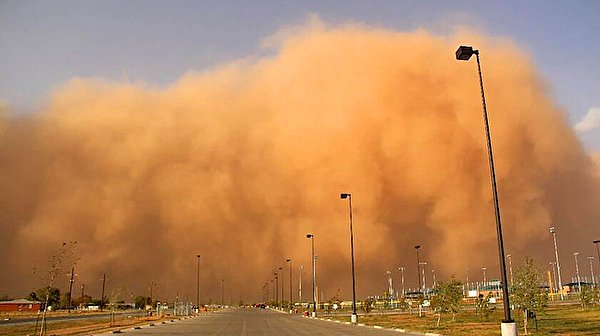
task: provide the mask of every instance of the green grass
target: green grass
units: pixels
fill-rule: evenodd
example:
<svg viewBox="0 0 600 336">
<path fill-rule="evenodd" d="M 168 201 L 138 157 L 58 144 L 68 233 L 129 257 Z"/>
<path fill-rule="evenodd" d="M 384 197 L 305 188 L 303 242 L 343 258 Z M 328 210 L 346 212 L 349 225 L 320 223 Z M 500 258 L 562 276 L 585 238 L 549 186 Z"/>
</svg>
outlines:
<svg viewBox="0 0 600 336">
<path fill-rule="evenodd" d="M 473 311 L 467 311 L 457 314 L 454 322 L 450 314 L 442 315 L 440 326 L 436 327 L 437 316 L 428 311 L 421 319 L 416 313 L 410 314 L 406 313 L 391 315 L 382 315 L 374 313 L 369 316 L 359 316 L 359 322 L 369 325 L 377 325 L 389 328 L 399 328 L 411 331 L 437 333 L 442 335 L 463 336 L 500 336 L 500 322 L 503 317 L 502 310 L 497 310 L 486 320 L 478 318 Z M 534 321 L 530 321 L 528 330 L 531 335 L 562 335 L 566 336 L 585 335 L 600 335 L 600 308 L 582 310 L 577 306 L 566 306 L 560 307 L 556 306 L 548 309 L 544 315 L 538 315 L 538 329 L 536 330 Z M 516 313 L 513 317 L 517 322 L 519 335 L 524 335 L 522 313 Z M 335 319 L 347 321 L 349 317 L 332 317 Z"/>
<path fill-rule="evenodd" d="M 91 331 L 97 332 L 101 330 L 111 330 L 139 324 L 152 323 L 149 321 L 154 321 L 158 318 L 128 318 L 125 316 L 116 316 L 112 328 L 110 322 L 110 317 L 98 319 L 88 319 L 65 321 L 54 321 L 50 320 L 47 324 L 46 335 L 78 335 L 85 334 L 89 335 Z M 35 324 L 25 323 L 27 324 L 7 325 L 0 325 L 0 335 L 9 335 L 13 336 L 22 335 L 33 335 L 36 328 Z M 39 325 L 37 332 L 39 335 Z"/>
</svg>

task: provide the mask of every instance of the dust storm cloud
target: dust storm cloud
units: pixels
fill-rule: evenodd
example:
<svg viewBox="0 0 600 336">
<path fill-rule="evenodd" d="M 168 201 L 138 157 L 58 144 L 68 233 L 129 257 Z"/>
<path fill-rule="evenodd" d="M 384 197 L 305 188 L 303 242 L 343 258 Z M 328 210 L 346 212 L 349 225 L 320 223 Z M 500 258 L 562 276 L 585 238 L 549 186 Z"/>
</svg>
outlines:
<svg viewBox="0 0 600 336">
<path fill-rule="evenodd" d="M 202 254 L 201 301 L 220 298 L 220 280 L 225 279 L 226 300 L 255 300 L 277 266 L 286 268 L 285 259 L 291 257 L 296 267 L 304 264 L 305 301 L 308 296 L 310 245 L 304 234 L 316 234 L 319 286 L 327 298 L 339 291 L 342 297 L 350 297 L 348 204 L 338 198 L 341 191 L 353 193 L 359 297 L 386 289 L 386 270 L 407 266 L 407 287 L 416 281 L 413 245 L 421 244 L 422 259 L 442 278 L 455 274 L 462 279 L 465 268 L 489 267 L 492 276 L 497 269 L 497 247 L 475 61 L 458 63 L 453 56 L 458 44 L 471 44 L 481 50 L 491 123 L 507 252 L 517 256 L 531 255 L 545 265 L 552 255 L 547 226 L 555 225 L 561 230 L 560 243 L 565 254 L 589 238 L 599 217 L 596 169 L 529 60 L 508 40 L 458 32 L 451 36 L 437 36 L 425 31 L 399 32 L 352 24 L 330 27 L 317 23 L 275 35 L 270 56 L 244 59 L 201 72 L 190 72 L 165 89 L 137 83 L 118 83 L 97 79 L 73 79 L 55 90 L 44 108 L 32 115 L 13 115 L 7 106 L 0 115 L 0 217 L 1 290 L 22 295 L 42 285 L 31 270 L 44 268 L 52 252 L 64 241 L 77 241 L 77 284 L 85 283 L 92 295 L 99 296 L 100 276 L 106 271 L 109 288 L 127 298 L 129 292 L 147 295 L 150 281 L 156 282 L 155 296 L 171 300 L 177 295 L 195 302 L 196 254 Z M 65 276 L 58 284 L 66 291 L 69 279 Z"/>
</svg>

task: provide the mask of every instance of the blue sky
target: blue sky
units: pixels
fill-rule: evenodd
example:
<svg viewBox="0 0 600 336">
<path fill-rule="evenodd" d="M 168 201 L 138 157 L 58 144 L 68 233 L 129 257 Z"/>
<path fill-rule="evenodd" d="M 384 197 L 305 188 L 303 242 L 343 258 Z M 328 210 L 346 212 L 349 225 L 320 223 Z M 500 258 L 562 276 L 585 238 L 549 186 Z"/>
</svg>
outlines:
<svg viewBox="0 0 600 336">
<path fill-rule="evenodd" d="M 449 32 L 456 24 L 465 23 L 491 35 L 511 38 L 529 53 L 539 70 L 546 78 L 557 103 L 567 111 L 570 123 L 577 127 L 586 147 L 595 151 L 600 150 L 600 19 L 600 1 L 589 0 L 573 1 L 385 1 L 228 1 L 106 0 L 102 1 L 68 0 L 40 1 L 0 0 L 0 100 L 20 111 L 35 110 L 53 87 L 73 77 L 99 77 L 162 85 L 170 83 L 189 70 L 201 70 L 235 59 L 258 53 L 261 40 L 284 26 L 302 24 L 311 13 L 328 22 L 356 21 L 392 29 L 405 30 L 424 28 L 439 33 Z"/>
</svg>

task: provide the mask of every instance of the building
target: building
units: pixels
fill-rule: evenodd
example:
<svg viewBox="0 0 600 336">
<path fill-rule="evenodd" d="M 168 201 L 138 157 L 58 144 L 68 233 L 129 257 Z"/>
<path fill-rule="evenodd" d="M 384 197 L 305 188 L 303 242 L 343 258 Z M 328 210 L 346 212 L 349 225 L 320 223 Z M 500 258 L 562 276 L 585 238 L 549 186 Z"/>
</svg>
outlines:
<svg viewBox="0 0 600 336">
<path fill-rule="evenodd" d="M 35 312 L 40 311 L 41 307 L 42 307 L 42 303 L 38 301 L 31 301 L 24 299 L 16 299 L 18 300 L 4 301 L 0 301 L 0 312 L 17 312 L 22 311 Z"/>
</svg>

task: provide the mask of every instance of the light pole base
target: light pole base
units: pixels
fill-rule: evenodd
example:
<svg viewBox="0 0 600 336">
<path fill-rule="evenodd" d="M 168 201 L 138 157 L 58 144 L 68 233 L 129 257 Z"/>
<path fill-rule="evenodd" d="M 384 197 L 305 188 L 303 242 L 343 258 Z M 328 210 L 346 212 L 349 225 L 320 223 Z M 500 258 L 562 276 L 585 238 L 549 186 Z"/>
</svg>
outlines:
<svg viewBox="0 0 600 336">
<path fill-rule="evenodd" d="M 357 320 L 357 314 L 353 313 L 351 316 L 351 323 L 353 324 L 357 324 L 358 320 L 357 322 L 358 318 Z"/>
<path fill-rule="evenodd" d="M 513 322 L 502 322 L 501 325 L 501 335 L 504 336 L 517 336 L 517 329 L 516 322 L 512 321 Z"/>
<path fill-rule="evenodd" d="M 311 314 L 311 315 L 314 319 L 316 316 L 316 312 L 313 311 Z"/>
</svg>

